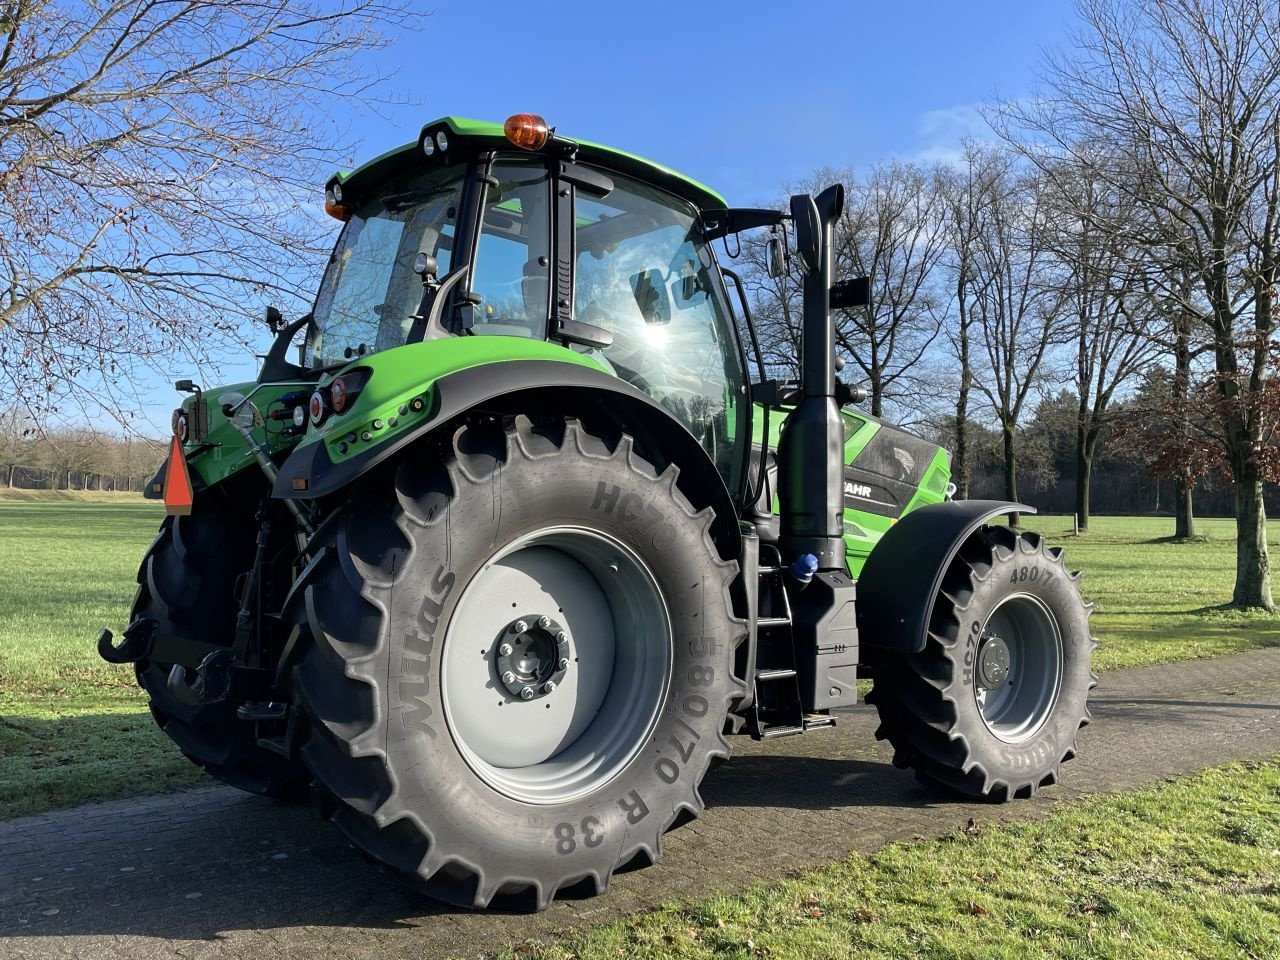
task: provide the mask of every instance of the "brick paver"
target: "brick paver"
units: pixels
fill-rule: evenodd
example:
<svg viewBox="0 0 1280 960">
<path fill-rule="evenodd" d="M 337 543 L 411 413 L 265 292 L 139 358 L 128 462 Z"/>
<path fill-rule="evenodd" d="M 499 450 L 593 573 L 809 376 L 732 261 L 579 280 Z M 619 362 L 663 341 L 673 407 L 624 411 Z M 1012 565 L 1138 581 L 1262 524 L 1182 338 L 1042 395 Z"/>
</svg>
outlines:
<svg viewBox="0 0 1280 960">
<path fill-rule="evenodd" d="M 847 712 L 836 729 L 759 744 L 734 737 L 735 759 L 708 777 L 703 789 L 708 808 L 701 819 L 667 836 L 661 865 L 619 876 L 605 897 L 563 902 L 533 917 L 455 911 L 410 894 L 348 848 L 306 808 L 281 805 L 216 785 L 170 795 L 104 803 L 0 823 L 0 958 L 388 958 L 486 955 L 517 941 L 611 919 L 670 900 L 688 900 L 738 888 L 748 881 L 814 867 L 852 851 L 868 852 L 894 839 L 941 835 L 975 816 L 984 821 L 1035 817 L 1080 794 L 1130 789 L 1233 759 L 1262 758 L 1280 753 L 1280 649 L 1105 674 L 1093 700 L 1095 723 L 1082 733 L 1082 756 L 1066 766 L 1064 783 L 1030 800 L 994 807 L 951 800 L 916 784 L 910 774 L 890 767 L 886 749 L 873 741 L 874 713 L 863 707 Z"/>
</svg>

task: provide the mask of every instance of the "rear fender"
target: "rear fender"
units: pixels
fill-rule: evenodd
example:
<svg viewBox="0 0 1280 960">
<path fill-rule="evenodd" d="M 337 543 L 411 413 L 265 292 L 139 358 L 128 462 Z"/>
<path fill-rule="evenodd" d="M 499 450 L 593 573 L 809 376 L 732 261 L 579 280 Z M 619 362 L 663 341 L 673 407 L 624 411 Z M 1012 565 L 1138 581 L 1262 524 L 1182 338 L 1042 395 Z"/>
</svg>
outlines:
<svg viewBox="0 0 1280 960">
<path fill-rule="evenodd" d="M 642 453 L 660 472 L 673 463 L 679 468 L 678 486 L 696 509 L 711 506 L 717 515 L 711 533 L 722 558 L 738 560 L 740 535 L 734 502 L 713 462 L 694 436 L 660 404 L 625 381 L 591 367 L 554 360 L 515 359 L 469 367 L 445 374 L 432 382 L 430 414 L 413 428 L 358 455 L 334 463 L 324 442 L 310 443 L 295 450 L 281 467 L 273 491 L 274 498 L 310 500 L 337 494 L 377 467 L 403 455 L 472 410 L 486 415 L 543 414 L 577 418 L 605 433 L 625 432 L 635 438 Z"/>
<path fill-rule="evenodd" d="M 1035 514 L 1036 510 L 1026 505 L 992 500 L 949 501 L 915 509 L 890 528 L 873 548 L 857 581 L 859 634 L 862 645 L 906 653 L 923 651 L 933 606 L 945 573 L 964 542 L 992 518 L 1011 513 Z"/>
</svg>

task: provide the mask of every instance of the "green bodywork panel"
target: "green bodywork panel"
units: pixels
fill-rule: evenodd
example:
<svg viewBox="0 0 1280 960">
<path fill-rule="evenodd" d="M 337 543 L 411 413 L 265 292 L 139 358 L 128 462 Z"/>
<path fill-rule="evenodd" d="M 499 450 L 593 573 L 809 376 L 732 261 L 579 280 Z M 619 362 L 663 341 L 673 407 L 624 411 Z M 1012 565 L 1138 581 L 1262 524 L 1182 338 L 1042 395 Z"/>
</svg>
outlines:
<svg viewBox="0 0 1280 960">
<path fill-rule="evenodd" d="M 682 197 L 701 209 L 723 209 L 728 206 L 724 197 L 708 186 L 664 165 L 625 151 L 588 141 L 574 139 L 578 149 L 577 159 L 581 162 L 604 167 L 650 182 Z M 414 142 L 388 151 L 349 172 L 337 172 L 331 180 L 358 187 L 366 182 L 379 183 L 407 163 L 427 165 L 445 161 L 445 157 L 439 152 L 431 159 L 420 156 L 418 144 Z M 457 117 L 445 117 L 423 125 L 430 128 L 446 127 L 452 134 L 450 150 L 454 150 L 453 138 L 486 148 L 520 152 L 506 138 L 502 124 Z"/>
<path fill-rule="evenodd" d="M 516 360 L 550 360 L 605 371 L 595 360 L 556 344 L 513 336 L 471 336 L 411 344 L 359 358 L 313 382 L 298 384 L 239 384 L 209 390 L 209 431 L 204 441 L 190 441 L 184 446 L 192 472 L 208 487 L 256 464 L 241 434 L 222 415 L 218 398 L 233 393 L 245 394 L 258 387 L 250 399 L 266 417 L 272 401 L 293 390 L 304 390 L 307 398 L 314 389 L 326 389 L 336 378 L 357 371 L 368 371 L 364 386 L 341 414 L 332 414 L 318 427 L 310 425 L 301 437 L 282 436 L 283 422 L 264 421 L 255 425 L 254 437 L 274 455 L 313 443 L 325 443 L 330 460 L 337 464 L 407 432 L 435 412 L 433 381 L 460 370 L 485 365 L 492 366 L 494 377 L 502 377 L 501 363 Z M 190 416 L 194 401 L 189 398 L 183 406 Z"/>
<path fill-rule="evenodd" d="M 856 579 L 875 544 L 900 518 L 921 506 L 943 502 L 950 479 L 950 462 L 948 452 L 942 447 L 936 447 L 913 494 L 896 517 L 851 507 L 846 503 L 843 517 L 847 564 L 851 575 Z M 864 454 L 874 437 L 884 429 L 895 430 L 872 418 L 844 409 L 842 414 L 845 424 L 844 464 L 857 469 L 859 457 Z M 776 451 L 788 412 L 772 409 L 769 420 L 769 447 Z M 762 443 L 763 421 L 763 407 L 756 405 L 753 412 L 753 442 Z M 771 506 L 773 513 L 779 515 L 780 507 L 775 484 Z"/>
</svg>

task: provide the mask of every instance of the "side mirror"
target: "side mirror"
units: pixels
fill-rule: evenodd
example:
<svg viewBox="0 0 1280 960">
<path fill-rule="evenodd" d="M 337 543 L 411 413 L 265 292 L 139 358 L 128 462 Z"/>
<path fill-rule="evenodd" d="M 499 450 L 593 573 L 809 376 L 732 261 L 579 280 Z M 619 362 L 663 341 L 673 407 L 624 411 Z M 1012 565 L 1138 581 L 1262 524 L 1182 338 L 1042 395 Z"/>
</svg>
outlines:
<svg viewBox="0 0 1280 960">
<path fill-rule="evenodd" d="M 275 335 L 283 324 L 283 317 L 279 310 L 273 306 L 268 305 L 265 310 L 264 320 L 271 333 Z"/>
<path fill-rule="evenodd" d="M 796 255 L 802 272 L 806 275 L 813 273 L 819 269 L 823 248 L 822 225 L 816 203 L 809 194 L 791 196 L 790 206 L 795 232 Z"/>
<path fill-rule="evenodd" d="M 701 284 L 695 267 L 692 261 L 686 261 L 681 268 L 681 275 L 680 296 L 681 302 L 687 304 L 697 296 L 701 289 Z"/>
<path fill-rule="evenodd" d="M 646 323 L 651 324 L 668 324 L 671 320 L 671 302 L 663 277 L 655 268 L 634 275 L 631 279 L 631 284 L 636 303 Z"/>
<path fill-rule="evenodd" d="M 767 266 L 769 277 L 778 278 L 785 276 L 787 272 L 787 254 L 784 239 L 779 236 L 771 236 L 767 244 Z"/>
</svg>

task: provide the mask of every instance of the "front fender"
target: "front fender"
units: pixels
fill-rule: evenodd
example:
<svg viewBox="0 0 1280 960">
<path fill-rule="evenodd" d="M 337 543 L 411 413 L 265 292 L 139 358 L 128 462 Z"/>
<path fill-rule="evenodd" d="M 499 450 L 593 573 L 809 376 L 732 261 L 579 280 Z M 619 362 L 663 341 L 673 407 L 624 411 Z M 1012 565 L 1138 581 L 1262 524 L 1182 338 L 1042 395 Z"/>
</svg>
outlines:
<svg viewBox="0 0 1280 960">
<path fill-rule="evenodd" d="M 993 517 L 1011 513 L 1035 514 L 1036 510 L 1028 505 L 991 500 L 949 501 L 915 509 L 890 528 L 873 548 L 857 581 L 859 637 L 864 645 L 906 653 L 924 650 L 929 618 L 944 575 L 964 541 Z"/>
</svg>

